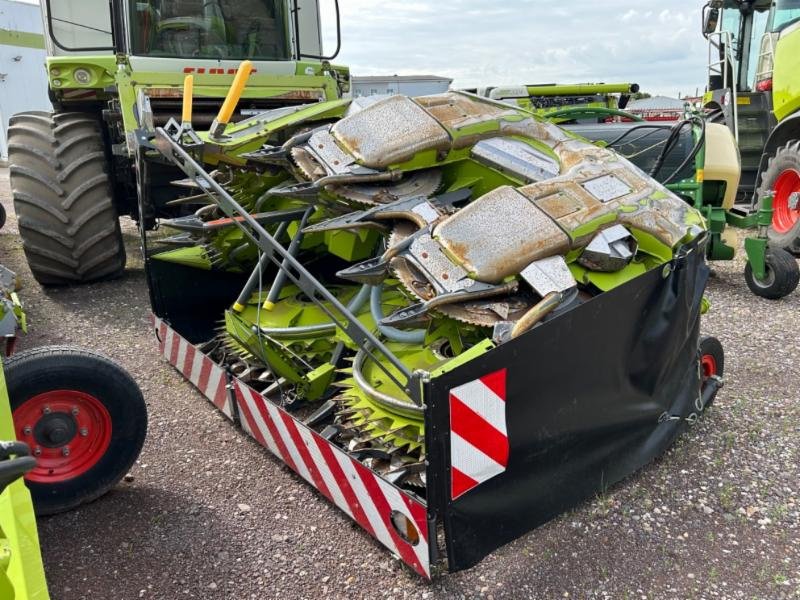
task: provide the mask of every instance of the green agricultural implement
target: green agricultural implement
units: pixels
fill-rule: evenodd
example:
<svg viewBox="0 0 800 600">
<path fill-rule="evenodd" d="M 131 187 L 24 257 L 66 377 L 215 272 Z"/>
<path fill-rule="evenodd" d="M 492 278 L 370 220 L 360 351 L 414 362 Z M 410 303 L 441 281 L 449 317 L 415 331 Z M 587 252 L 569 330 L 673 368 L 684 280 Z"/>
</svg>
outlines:
<svg viewBox="0 0 800 600">
<path fill-rule="evenodd" d="M 9 129 L 9 158 L 12 190 L 26 257 L 35 278 L 44 285 L 73 284 L 120 275 L 126 260 L 118 218 L 127 214 L 145 229 L 154 228 L 157 217 L 180 214 L 181 207 L 168 204 L 180 193 L 173 184 L 176 170 L 153 168 L 146 172 L 135 151 L 137 131 L 163 125 L 180 111 L 183 78 L 190 73 L 195 77 L 194 125 L 208 128 L 217 114 L 221 125 L 264 110 L 335 99 L 349 91 L 349 69 L 332 65 L 322 52 L 320 10 L 318 0 L 212 0 L 208 2 L 147 0 L 42 0 L 48 54 L 46 65 L 53 112 L 29 112 L 12 116 Z M 219 111 L 240 60 L 252 60 L 254 69 L 247 92 L 235 111 Z M 138 192 L 144 187 L 153 203 L 140 207 Z M 335 11 L 338 37 L 338 4 Z"/>
<path fill-rule="evenodd" d="M 445 552 L 452 570 L 468 567 L 496 548 L 641 466 L 658 454 L 711 403 L 722 382 L 723 355 L 718 341 L 698 338 L 708 246 L 713 236 L 689 186 L 678 196 L 614 150 L 562 128 L 521 107 L 461 91 L 413 99 L 402 96 L 333 101 L 268 111 L 225 127 L 194 128 L 192 78 L 187 78 L 181 118 L 140 134 L 138 152 L 150 164 L 180 168 L 192 190 L 180 202 L 194 212 L 160 220 L 157 232 L 143 232 L 146 270 L 160 352 L 230 419 L 271 451 L 419 573 L 426 577 Z M 684 158 L 665 157 L 658 143 L 645 158 L 677 176 L 694 168 L 705 138 L 702 120 L 694 119 L 668 147 L 689 141 Z M 245 88 L 251 64 L 244 62 L 225 101 L 234 105 Z M 709 170 L 708 180 L 723 203 L 729 169 Z"/>
<path fill-rule="evenodd" d="M 68 346 L 43 347 L 14 354 L 18 333 L 27 329 L 27 318 L 17 293 L 16 275 L 0 264 L 0 425 L 0 597 L 4 600 L 47 600 L 48 594 L 39 549 L 35 515 L 47 515 L 73 509 L 106 493 L 126 474 L 138 456 L 143 444 L 147 426 L 146 406 L 138 386 L 124 369 L 102 355 Z"/>
<path fill-rule="evenodd" d="M 21 477 L 33 468 L 36 462 L 30 454 L 30 448 L 16 439 L 3 371 L 2 358 L 0 358 L 0 596 L 5 600 L 45 600 L 49 598 L 39 547 L 34 509 L 30 494 Z"/>
<path fill-rule="evenodd" d="M 704 7 L 704 33 L 709 41 L 709 82 L 704 104 L 710 120 L 727 124 L 737 141 L 742 163 L 742 176 L 737 195 L 737 204 L 725 213 L 727 222 L 735 226 L 765 226 L 771 246 L 767 254 L 766 277 L 787 280 L 790 260 L 782 251 L 794 254 L 800 253 L 800 93 L 798 89 L 800 46 L 800 3 L 795 0 L 758 0 L 754 1 L 714 0 Z M 771 207 L 771 219 L 766 219 Z"/>
<path fill-rule="evenodd" d="M 587 83 L 585 84 L 542 84 L 477 88 L 470 91 L 491 99 L 511 103 L 531 111 L 556 124 L 582 121 L 596 122 L 611 117 L 622 117 L 636 121 L 642 119 L 624 111 L 630 100 L 640 89 L 637 83 Z"/>
<path fill-rule="evenodd" d="M 12 272 L 0 265 L 0 350 L 5 357 L 3 390 L 8 394 L 14 422 L 14 438 L 26 444 L 36 463 L 25 475 L 38 514 L 52 514 L 72 509 L 105 493 L 127 473 L 141 450 L 147 427 L 146 406 L 139 388 L 127 372 L 103 355 L 67 346 L 51 346 L 14 353 L 18 331 L 27 329 L 27 319 L 16 292 L 17 280 Z"/>
</svg>

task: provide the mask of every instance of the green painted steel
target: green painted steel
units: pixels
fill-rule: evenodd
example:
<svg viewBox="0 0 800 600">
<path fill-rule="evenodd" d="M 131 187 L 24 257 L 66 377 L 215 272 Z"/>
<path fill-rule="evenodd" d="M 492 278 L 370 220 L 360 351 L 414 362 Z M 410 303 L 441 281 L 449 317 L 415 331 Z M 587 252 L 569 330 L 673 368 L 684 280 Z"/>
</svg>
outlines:
<svg viewBox="0 0 800 600">
<path fill-rule="evenodd" d="M 608 84 L 598 83 L 596 84 L 563 84 L 526 86 L 528 93 L 532 96 L 557 96 L 580 95 L 605 94 L 626 94 L 635 92 L 639 87 L 631 83 L 622 83 Z"/>
<path fill-rule="evenodd" d="M 41 557 L 34 511 L 29 491 L 25 486 L 24 480 L 20 479 L 6 488 L 0 495 L 0 597 L 4 600 L 47 600 L 49 596 Z M 12 440 L 16 439 L 2 365 L 0 358 L 0 440 Z"/>
<path fill-rule="evenodd" d="M 0 45 L 5 45 L 19 47 L 38 49 L 45 49 L 44 37 L 42 34 L 27 32 L 14 31 L 2 28 L 0 28 Z"/>
</svg>

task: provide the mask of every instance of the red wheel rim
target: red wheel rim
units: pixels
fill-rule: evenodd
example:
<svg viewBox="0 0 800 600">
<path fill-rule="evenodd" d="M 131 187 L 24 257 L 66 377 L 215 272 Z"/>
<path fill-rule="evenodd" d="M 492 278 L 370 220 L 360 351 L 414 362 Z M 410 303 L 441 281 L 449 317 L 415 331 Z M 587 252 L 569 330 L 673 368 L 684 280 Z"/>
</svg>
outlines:
<svg viewBox="0 0 800 600">
<path fill-rule="evenodd" d="M 800 172 L 794 169 L 787 169 L 780 174 L 777 179 L 774 186 L 773 215 L 772 226 L 775 231 L 782 234 L 789 232 L 800 219 L 800 206 L 793 208 L 790 207 L 791 198 L 792 194 L 796 193 L 800 194 Z"/>
<path fill-rule="evenodd" d="M 706 354 L 701 357 L 701 364 L 703 372 L 703 378 L 707 379 L 712 376 L 717 374 L 717 362 L 714 356 L 709 354 Z"/>
<path fill-rule="evenodd" d="M 37 461 L 37 466 L 25 476 L 28 481 L 39 483 L 52 483 L 65 481 L 80 476 L 96 465 L 110 445 L 112 426 L 111 418 L 105 406 L 95 396 L 75 390 L 54 390 L 37 395 L 25 401 L 13 411 L 13 419 L 18 440 L 26 442 L 31 448 Z"/>
</svg>

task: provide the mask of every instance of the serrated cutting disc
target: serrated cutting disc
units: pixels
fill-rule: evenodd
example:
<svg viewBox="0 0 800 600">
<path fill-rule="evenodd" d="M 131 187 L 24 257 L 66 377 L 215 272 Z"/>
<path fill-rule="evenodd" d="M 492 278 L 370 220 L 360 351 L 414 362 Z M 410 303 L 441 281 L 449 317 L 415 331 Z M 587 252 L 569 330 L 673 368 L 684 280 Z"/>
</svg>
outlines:
<svg viewBox="0 0 800 600">
<path fill-rule="evenodd" d="M 415 197 L 429 197 L 434 195 L 441 189 L 442 181 L 442 172 L 438 169 L 429 169 L 429 170 L 408 174 L 399 182 L 371 184 L 357 184 L 333 186 L 326 188 L 329 192 L 344 199 L 366 206 L 373 206 Z"/>
<path fill-rule="evenodd" d="M 519 320 L 536 302 L 536 297 L 525 289 L 508 296 L 440 306 L 435 310 L 441 314 L 467 324 L 480 327 L 492 327 L 499 322 Z M 433 297 L 434 291 L 425 278 L 405 260 L 401 258 L 395 258 L 391 263 L 391 268 L 394 275 L 411 295 L 423 301 L 429 300 Z M 400 222 L 394 228 L 389 239 L 390 248 L 414 233 L 416 226 L 407 222 Z"/>
<path fill-rule="evenodd" d="M 296 147 L 291 149 L 290 153 L 293 161 L 298 168 L 308 181 L 315 181 L 326 174 L 324 169 L 313 157 L 307 150 L 302 147 Z"/>
</svg>

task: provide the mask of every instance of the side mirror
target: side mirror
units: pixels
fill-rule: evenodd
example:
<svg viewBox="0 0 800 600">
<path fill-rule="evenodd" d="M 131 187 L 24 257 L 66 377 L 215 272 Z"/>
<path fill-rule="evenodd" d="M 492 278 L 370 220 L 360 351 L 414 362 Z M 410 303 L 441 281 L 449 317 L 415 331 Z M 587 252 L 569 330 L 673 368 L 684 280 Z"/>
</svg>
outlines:
<svg viewBox="0 0 800 600">
<path fill-rule="evenodd" d="M 720 15 L 720 10 L 706 5 L 706 6 L 703 12 L 703 34 L 705 38 L 716 31 Z"/>
</svg>

